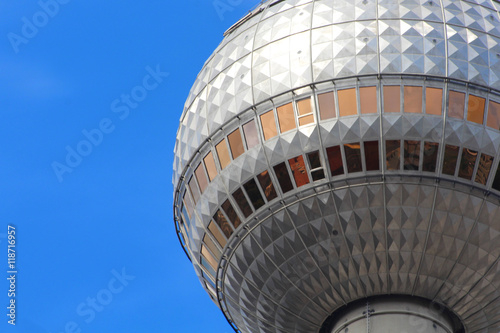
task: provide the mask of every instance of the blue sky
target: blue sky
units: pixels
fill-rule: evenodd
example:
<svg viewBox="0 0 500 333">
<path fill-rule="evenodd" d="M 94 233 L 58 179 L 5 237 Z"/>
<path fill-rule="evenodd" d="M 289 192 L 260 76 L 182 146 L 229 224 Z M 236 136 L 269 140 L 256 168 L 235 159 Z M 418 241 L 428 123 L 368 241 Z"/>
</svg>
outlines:
<svg viewBox="0 0 500 333">
<path fill-rule="evenodd" d="M 218 0 L 219 13 L 212 0 L 85 1 L 69 0 L 15 1 L 0 0 L 0 107 L 0 277 L 0 331 L 24 333 L 109 332 L 232 332 L 224 317 L 203 290 L 175 235 L 172 214 L 172 164 L 175 135 L 185 99 L 202 65 L 221 40 L 224 31 L 259 1 L 255 0 Z M 16 326 L 8 325 L 9 285 L 7 270 L 7 230 L 9 225 L 16 227 Z"/>
</svg>

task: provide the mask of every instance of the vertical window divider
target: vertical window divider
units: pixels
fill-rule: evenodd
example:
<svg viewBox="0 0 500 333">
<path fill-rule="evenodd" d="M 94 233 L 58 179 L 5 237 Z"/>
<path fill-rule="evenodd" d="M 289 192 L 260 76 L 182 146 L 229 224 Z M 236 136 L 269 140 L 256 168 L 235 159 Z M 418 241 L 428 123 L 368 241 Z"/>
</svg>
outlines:
<svg viewBox="0 0 500 333">
<path fill-rule="evenodd" d="M 365 157 L 365 151 L 364 147 L 365 141 L 363 140 L 359 142 L 360 146 L 360 155 L 362 167 L 362 172 L 367 172 Z"/>
<path fill-rule="evenodd" d="M 492 187 L 496 176 L 497 171 L 500 167 L 500 152 L 498 152 L 494 158 L 490 172 L 490 174 L 488 180 L 486 184 L 486 188 L 490 189 L 490 191 L 494 188 Z"/>
<path fill-rule="evenodd" d="M 440 178 L 443 174 L 442 170 L 444 163 L 444 158 L 446 149 L 445 140 L 445 136 L 444 134 L 446 130 L 446 126 L 448 118 L 448 110 L 449 88 L 449 80 L 445 80 L 443 89 L 442 108 L 442 119 L 443 121 L 441 133 L 442 133 L 441 138 L 439 142 L 439 147 L 440 151 L 438 153 L 436 164 L 436 175 Z"/>
<path fill-rule="evenodd" d="M 458 176 L 461 164 L 462 157 L 463 153 L 463 150 L 466 148 L 462 146 L 459 146 L 457 160 L 455 168 L 455 172 L 454 176 L 455 178 L 459 178 Z"/>
</svg>

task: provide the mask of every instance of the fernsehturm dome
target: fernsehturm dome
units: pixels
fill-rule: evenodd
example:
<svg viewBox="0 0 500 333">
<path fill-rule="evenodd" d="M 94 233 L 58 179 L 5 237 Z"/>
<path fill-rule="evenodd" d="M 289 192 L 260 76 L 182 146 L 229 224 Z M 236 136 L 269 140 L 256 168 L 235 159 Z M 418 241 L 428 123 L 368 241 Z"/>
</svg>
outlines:
<svg viewBox="0 0 500 333">
<path fill-rule="evenodd" d="M 500 3 L 493 0 L 268 0 L 233 25 L 201 70 L 185 104 L 176 141 L 173 183 L 175 225 L 181 242 L 207 292 L 236 331 L 265 333 L 426 332 L 500 332 Z"/>
</svg>

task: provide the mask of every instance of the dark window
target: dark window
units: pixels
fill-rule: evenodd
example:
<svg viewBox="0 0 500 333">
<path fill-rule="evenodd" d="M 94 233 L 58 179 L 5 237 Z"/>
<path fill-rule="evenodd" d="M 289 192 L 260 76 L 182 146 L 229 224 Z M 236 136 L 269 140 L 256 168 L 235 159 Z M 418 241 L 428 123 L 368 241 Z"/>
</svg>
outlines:
<svg viewBox="0 0 500 333">
<path fill-rule="evenodd" d="M 265 170 L 265 171 L 258 175 L 257 178 L 259 182 L 268 201 L 270 201 L 276 198 L 277 196 L 276 192 L 271 179 L 267 170 Z"/>
<path fill-rule="evenodd" d="M 221 206 L 228 218 L 236 229 L 241 223 L 241 222 L 236 212 L 229 201 L 230 200 L 226 200 Z"/>
<path fill-rule="evenodd" d="M 314 181 L 320 180 L 325 178 L 324 170 L 323 170 L 320 158 L 319 151 L 315 151 L 307 154 L 310 167 L 311 171 L 311 175 Z"/>
<path fill-rule="evenodd" d="M 454 176 L 459 152 L 459 147 L 451 145 L 446 145 L 445 147 L 445 151 L 443 163 L 442 173 L 448 175 Z"/>
<path fill-rule="evenodd" d="M 218 210 L 214 216 L 213 217 L 214 220 L 218 225 L 226 237 L 226 239 L 230 237 L 233 231 L 233 230 L 230 225 L 226 218 L 223 214 L 221 210 Z"/>
<path fill-rule="evenodd" d="M 251 215 L 252 214 L 252 210 L 241 188 L 239 188 L 232 194 L 240 209 L 245 217 L 245 218 Z"/>
<path fill-rule="evenodd" d="M 344 148 L 348 173 L 351 173 L 358 172 L 362 171 L 362 165 L 361 158 L 360 143 L 354 143 L 350 144 L 344 144 Z"/>
<path fill-rule="evenodd" d="M 400 141 L 398 140 L 387 140 L 386 143 L 386 169 L 389 170 L 399 170 L 400 168 Z"/>
<path fill-rule="evenodd" d="M 471 181 L 474 170 L 478 154 L 478 152 L 465 148 L 463 148 L 458 177 L 466 179 Z"/>
<path fill-rule="evenodd" d="M 334 146 L 326 149 L 327 155 L 332 176 L 336 176 L 339 175 L 344 174 L 344 170 L 343 165 L 340 148 L 340 146 Z"/>
<path fill-rule="evenodd" d="M 322 120 L 324 120 L 336 117 L 335 101 L 333 92 L 329 92 L 327 93 L 319 94 L 318 97 L 318 101 L 320 112 L 320 116 Z"/>
<path fill-rule="evenodd" d="M 244 184 L 244 188 L 248 195 L 253 205 L 255 210 L 256 210 L 263 206 L 264 205 L 264 201 L 262 197 L 258 187 L 254 179 L 251 179 Z"/>
<path fill-rule="evenodd" d="M 297 186 L 298 187 L 305 185 L 309 183 L 309 180 L 306 168 L 303 157 L 304 156 L 300 155 L 296 157 L 288 160 L 290 167 L 291 170 Z"/>
<path fill-rule="evenodd" d="M 293 187 L 288 171 L 284 162 L 274 166 L 274 170 L 283 193 L 285 193 L 293 189 Z"/>
<path fill-rule="evenodd" d="M 377 141 L 368 141 L 364 143 L 366 170 L 369 171 L 375 171 L 380 169 L 379 156 L 379 142 Z"/>
<path fill-rule="evenodd" d="M 481 154 L 481 157 L 480 157 L 478 169 L 476 175 L 475 182 L 485 185 L 486 185 L 492 165 L 493 161 L 493 157 L 485 154 Z"/>
<path fill-rule="evenodd" d="M 496 175 L 494 181 L 492 185 L 492 188 L 498 191 L 500 191 L 500 167 L 499 167 L 496 172 Z"/>
<path fill-rule="evenodd" d="M 420 141 L 405 140 L 404 143 L 404 170 L 419 170 L 420 150 Z"/>
<path fill-rule="evenodd" d="M 423 167 L 423 171 L 428 172 L 435 172 L 436 170 L 437 159 L 438 153 L 439 143 L 429 142 L 424 142 L 424 148 Z"/>
</svg>

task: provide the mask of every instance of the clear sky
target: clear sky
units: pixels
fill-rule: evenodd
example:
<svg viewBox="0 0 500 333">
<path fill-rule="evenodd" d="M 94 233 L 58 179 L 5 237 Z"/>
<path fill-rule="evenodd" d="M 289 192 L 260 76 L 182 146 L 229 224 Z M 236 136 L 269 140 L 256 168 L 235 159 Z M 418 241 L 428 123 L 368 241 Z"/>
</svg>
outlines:
<svg viewBox="0 0 500 333">
<path fill-rule="evenodd" d="M 185 332 L 224 333 L 232 332 L 224 317 L 203 290 L 175 235 L 172 213 L 172 166 L 175 137 L 184 102 L 199 70 L 221 40 L 224 31 L 260 1 L 256 0 L 205 0 L 87 1 L 65 0 L 16 1 L 0 0 L 0 260 L 0 332 L 34 333 Z M 8 225 L 16 227 L 15 326 L 8 324 L 9 288 L 7 258 Z"/>
</svg>

